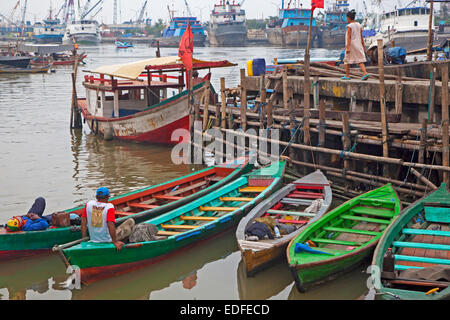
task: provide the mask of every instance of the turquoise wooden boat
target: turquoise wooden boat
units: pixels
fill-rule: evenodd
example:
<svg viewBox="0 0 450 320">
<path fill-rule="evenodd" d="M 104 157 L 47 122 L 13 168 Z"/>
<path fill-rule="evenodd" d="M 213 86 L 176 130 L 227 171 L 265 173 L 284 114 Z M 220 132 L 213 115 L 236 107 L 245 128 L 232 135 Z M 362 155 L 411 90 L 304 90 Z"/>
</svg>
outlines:
<svg viewBox="0 0 450 320">
<path fill-rule="evenodd" d="M 131 217 L 139 223 L 172 210 L 216 190 L 252 170 L 253 165 L 249 163 L 249 158 L 245 157 L 229 163 L 204 169 L 185 176 L 116 197 L 109 200 L 116 208 L 117 225 Z M 50 252 L 53 247 L 58 244 L 72 242 L 81 239 L 81 232 L 80 227 L 72 226 L 73 227 L 51 228 L 43 231 L 15 232 L 8 232 L 4 227 L 0 227 L 0 261 L 30 256 Z M 64 211 L 81 215 L 84 205 Z"/>
<path fill-rule="evenodd" d="M 450 270 L 450 195 L 444 183 L 439 189 L 417 201 L 403 211 L 399 217 L 389 226 L 376 248 L 373 258 L 372 278 L 376 292 L 376 299 L 428 300 L 435 300 L 450 299 L 450 281 L 441 278 L 437 275 L 440 270 Z M 383 270 L 384 255 L 390 247 L 394 256 L 394 270 Z"/>
<path fill-rule="evenodd" d="M 217 235 L 234 226 L 256 205 L 280 188 L 285 168 L 285 160 L 274 163 L 268 167 L 243 176 L 221 188 L 185 205 L 156 218 L 143 222 L 155 225 L 158 230 L 158 234 L 162 239 L 155 241 L 127 244 L 119 253 L 112 243 L 100 243 L 84 242 L 71 247 L 61 246 L 60 256 L 66 265 L 75 265 L 81 270 L 81 280 L 84 284 L 130 271 L 158 261 Z"/>
<path fill-rule="evenodd" d="M 397 217 L 401 210 L 401 204 L 397 194 L 390 183 L 389 184 L 352 199 L 341 205 L 307 227 L 295 238 L 288 244 L 287 251 L 288 262 L 298 290 L 303 293 L 311 286 L 333 279 L 355 267 L 366 258 L 371 255 L 387 226 Z"/>
</svg>

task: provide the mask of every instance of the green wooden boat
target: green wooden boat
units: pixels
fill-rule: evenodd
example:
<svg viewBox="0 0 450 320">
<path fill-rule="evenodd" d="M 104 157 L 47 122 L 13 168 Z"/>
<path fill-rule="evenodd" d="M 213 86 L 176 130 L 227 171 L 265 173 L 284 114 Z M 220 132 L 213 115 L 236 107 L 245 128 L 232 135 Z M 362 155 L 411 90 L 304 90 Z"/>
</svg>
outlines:
<svg viewBox="0 0 450 320">
<path fill-rule="evenodd" d="M 394 299 L 433 300 L 450 299 L 450 281 L 441 278 L 440 271 L 450 269 L 450 194 L 447 190 L 447 186 L 443 184 L 439 189 L 417 201 L 403 211 L 399 217 L 388 227 L 376 248 L 373 258 L 372 279 L 376 292 L 376 299 Z M 390 247 L 395 258 L 394 270 L 383 270 L 384 255 Z"/>
<path fill-rule="evenodd" d="M 310 225 L 291 241 L 287 249 L 287 257 L 291 272 L 295 280 L 296 286 L 300 292 L 306 292 L 308 287 L 330 280 L 357 266 L 360 262 L 371 254 L 388 225 L 397 217 L 401 210 L 401 204 L 397 195 L 391 184 L 389 184 L 352 199 L 331 211 L 320 219 Z"/>
<path fill-rule="evenodd" d="M 233 162 L 204 169 L 176 179 L 113 198 L 109 201 L 116 207 L 117 226 L 131 216 L 139 223 L 172 210 L 205 195 L 225 185 L 252 170 L 253 165 L 249 163 L 249 157 L 243 157 Z M 73 227 L 51 228 L 43 231 L 15 232 L 9 232 L 4 228 L 0 227 L 0 261 L 35 255 L 50 252 L 54 245 L 75 241 L 81 239 L 81 232 L 80 227 L 72 226 Z M 65 211 L 81 215 L 84 205 Z"/>
<path fill-rule="evenodd" d="M 281 187 L 285 166 L 285 160 L 274 163 L 268 167 L 243 176 L 221 188 L 205 196 L 156 218 L 143 222 L 155 225 L 158 229 L 158 235 L 162 238 L 156 241 L 127 244 L 119 253 L 112 243 L 100 243 L 85 242 L 72 246 L 61 246 L 60 255 L 66 265 L 73 265 L 79 267 L 82 283 L 88 283 L 133 270 L 158 261 L 219 234 L 237 224 L 252 208 Z"/>
</svg>

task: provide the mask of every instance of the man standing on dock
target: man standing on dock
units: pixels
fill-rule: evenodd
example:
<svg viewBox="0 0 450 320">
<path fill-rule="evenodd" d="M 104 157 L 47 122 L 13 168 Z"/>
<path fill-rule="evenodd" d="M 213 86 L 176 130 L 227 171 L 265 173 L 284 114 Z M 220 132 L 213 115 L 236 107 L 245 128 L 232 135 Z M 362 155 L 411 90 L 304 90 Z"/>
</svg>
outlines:
<svg viewBox="0 0 450 320">
<path fill-rule="evenodd" d="M 115 213 L 114 204 L 108 203 L 110 194 L 108 189 L 104 187 L 97 189 L 96 200 L 92 200 L 86 204 L 82 217 L 81 229 L 83 238 L 87 237 L 87 230 L 89 230 L 90 241 L 98 243 L 113 243 L 119 252 L 125 244 L 117 240 L 115 224 Z"/>
</svg>

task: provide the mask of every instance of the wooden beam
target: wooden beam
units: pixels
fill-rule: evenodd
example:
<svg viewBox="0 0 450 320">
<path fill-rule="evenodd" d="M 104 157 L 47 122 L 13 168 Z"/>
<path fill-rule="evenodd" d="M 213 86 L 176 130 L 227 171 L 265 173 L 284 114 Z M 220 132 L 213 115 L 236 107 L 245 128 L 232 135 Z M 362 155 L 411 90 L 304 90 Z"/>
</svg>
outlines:
<svg viewBox="0 0 450 320">
<path fill-rule="evenodd" d="M 442 130 L 442 150 L 443 148 L 442 155 L 442 165 L 447 167 L 450 166 L 449 149 L 449 115 L 448 92 L 449 91 L 448 84 L 448 78 L 449 80 L 448 71 L 448 64 L 446 63 L 441 65 L 441 70 L 442 92 Z M 450 175 L 448 172 L 444 172 L 443 180 L 446 184 L 448 189 L 450 186 Z"/>
<path fill-rule="evenodd" d="M 385 99 L 385 95 L 384 72 L 384 59 L 383 40 L 379 38 L 377 42 L 378 44 L 378 58 L 379 78 L 380 82 L 379 86 L 380 92 L 380 103 L 381 115 L 382 133 L 382 137 L 383 157 L 389 157 L 388 134 L 387 111 Z M 387 172 L 387 166 L 385 166 L 385 175 Z"/>
<path fill-rule="evenodd" d="M 241 127 L 245 132 L 247 129 L 247 99 L 246 78 L 246 71 L 245 69 L 241 69 L 240 71 L 241 91 Z"/>
<path fill-rule="evenodd" d="M 226 127 L 226 94 L 225 89 L 226 91 L 225 82 L 225 78 L 223 77 L 220 78 L 221 92 L 221 127 L 225 129 Z"/>
<path fill-rule="evenodd" d="M 433 36 L 433 14 L 434 4 L 434 0 L 430 0 L 430 12 L 429 19 L 428 34 L 427 53 L 427 60 L 430 61 L 432 60 L 432 56 Z"/>
</svg>

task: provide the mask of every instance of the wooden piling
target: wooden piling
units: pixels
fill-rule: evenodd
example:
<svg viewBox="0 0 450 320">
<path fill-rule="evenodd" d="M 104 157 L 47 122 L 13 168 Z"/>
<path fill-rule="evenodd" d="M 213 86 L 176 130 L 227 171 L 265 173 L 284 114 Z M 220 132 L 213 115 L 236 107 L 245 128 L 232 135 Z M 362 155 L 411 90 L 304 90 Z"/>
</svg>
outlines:
<svg viewBox="0 0 450 320">
<path fill-rule="evenodd" d="M 429 19 L 428 34 L 427 53 L 427 60 L 430 61 L 432 60 L 432 56 L 433 36 L 433 14 L 434 4 L 434 0 L 430 0 L 430 12 Z"/>
<path fill-rule="evenodd" d="M 261 95 L 260 100 L 261 98 L 260 107 L 260 129 L 264 129 L 265 127 L 264 119 L 266 111 L 267 92 L 265 88 L 264 87 L 261 91 Z"/>
<path fill-rule="evenodd" d="M 241 92 L 241 127 L 245 132 L 247 129 L 247 97 L 246 80 L 245 82 L 246 74 L 246 70 L 241 68 L 240 72 Z"/>
<path fill-rule="evenodd" d="M 436 70 L 436 66 L 433 62 L 432 70 L 430 74 L 430 81 L 429 102 L 429 113 L 428 118 L 429 123 L 436 123 L 435 118 L 435 103 L 436 97 L 435 99 L 436 93 L 436 89 L 435 85 L 436 79 L 436 74 L 437 68 Z"/>
<path fill-rule="evenodd" d="M 282 72 L 282 76 L 283 94 L 283 105 L 286 110 L 290 109 L 289 108 L 289 99 L 288 90 L 287 71 L 287 67 L 285 66 L 283 66 Z"/>
<path fill-rule="evenodd" d="M 422 126 L 420 134 L 420 143 L 418 161 L 420 163 L 425 163 L 425 153 L 427 145 L 427 125 L 428 121 L 426 118 L 422 120 Z"/>
<path fill-rule="evenodd" d="M 343 150 L 348 151 L 350 151 L 351 147 L 351 137 L 349 120 L 349 116 L 347 112 L 343 113 L 342 114 L 342 118 L 343 130 L 342 134 Z M 344 163 L 344 167 L 345 171 L 350 169 L 350 164 L 349 160 L 345 157 Z"/>
<path fill-rule="evenodd" d="M 383 157 L 389 157 L 388 134 L 387 112 L 385 98 L 385 94 L 384 71 L 384 61 L 383 40 L 379 38 L 377 42 L 378 46 L 378 70 L 380 85 L 379 83 L 380 93 L 380 105 L 381 113 L 382 135 L 382 139 Z M 387 166 L 385 166 L 385 174 L 387 174 L 388 170 Z"/>
<path fill-rule="evenodd" d="M 325 146 L 326 128 L 326 116 L 325 101 L 323 100 L 321 100 L 319 104 L 319 137 L 318 146 L 322 147 Z"/>
<path fill-rule="evenodd" d="M 446 63 L 440 66 L 441 70 L 442 92 L 442 127 L 442 165 L 447 167 L 450 165 L 449 152 L 449 116 L 448 93 L 448 64 Z M 447 187 L 450 187 L 450 176 L 449 172 L 444 172 L 443 180 L 447 185 Z"/>
<path fill-rule="evenodd" d="M 204 100 L 203 98 L 204 104 L 203 102 L 204 107 L 203 112 L 203 130 L 207 130 L 207 128 L 209 120 L 209 111 L 210 95 L 211 91 L 210 90 L 210 80 L 206 80 L 205 87 Z"/>
<path fill-rule="evenodd" d="M 220 78 L 221 92 L 221 127 L 225 129 L 226 127 L 226 95 L 225 78 L 223 77 Z"/>
<path fill-rule="evenodd" d="M 399 68 L 396 81 L 395 88 L 395 113 L 400 115 L 402 114 L 403 106 L 403 90 L 402 77 L 400 69 Z"/>
</svg>

